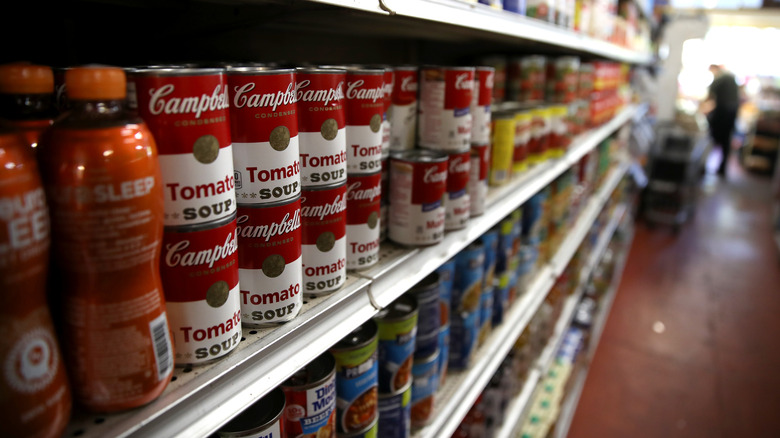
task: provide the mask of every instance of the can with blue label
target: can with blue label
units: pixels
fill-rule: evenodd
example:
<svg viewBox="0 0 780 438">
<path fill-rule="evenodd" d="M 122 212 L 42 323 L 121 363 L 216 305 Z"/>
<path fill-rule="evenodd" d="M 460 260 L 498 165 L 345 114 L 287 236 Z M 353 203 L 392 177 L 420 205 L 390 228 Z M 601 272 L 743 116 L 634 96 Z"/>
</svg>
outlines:
<svg viewBox="0 0 780 438">
<path fill-rule="evenodd" d="M 510 275 L 507 271 L 497 276 L 494 288 L 493 289 L 493 305 L 492 322 L 494 326 L 501 324 L 504 321 L 505 315 L 508 310 L 510 302 L 509 301 L 509 281 Z"/>
<path fill-rule="evenodd" d="M 438 334 L 441 323 L 440 306 L 440 292 L 441 288 L 440 275 L 434 271 L 410 289 L 408 293 L 414 297 L 417 301 L 419 314 L 418 318 L 416 343 L 414 357 L 421 358 L 427 357 L 436 352 L 438 348 Z"/>
<path fill-rule="evenodd" d="M 441 326 L 439 334 L 439 350 L 438 369 L 440 384 L 440 386 L 444 384 L 448 368 L 448 364 L 450 347 L 450 325 Z"/>
<path fill-rule="evenodd" d="M 468 368 L 477 344 L 479 324 L 479 308 L 471 312 L 465 312 L 453 313 L 451 321 L 450 348 L 448 363 L 449 368 L 455 370 L 462 370 Z"/>
<path fill-rule="evenodd" d="M 483 244 L 485 251 L 484 268 L 483 287 L 490 288 L 493 286 L 495 277 L 498 248 L 499 238 L 499 229 L 493 228 L 482 235 L 479 239 Z"/>
<path fill-rule="evenodd" d="M 363 433 L 371 429 L 377 416 L 378 363 L 377 359 L 378 335 L 378 328 L 374 320 L 368 320 L 332 347 L 330 351 L 336 360 L 337 430 L 338 434 L 356 434 Z"/>
<path fill-rule="evenodd" d="M 494 287 L 487 287 L 483 289 L 480 299 L 480 311 L 479 326 L 478 345 L 482 345 L 492 329 L 493 298 L 494 293 L 493 291 Z"/>
<path fill-rule="evenodd" d="M 418 308 L 416 299 L 412 295 L 404 294 L 384 309 L 374 318 L 378 328 L 378 367 L 378 390 L 380 394 L 393 394 L 408 386 L 411 382 L 411 375 L 417 330 Z"/>
<path fill-rule="evenodd" d="M 455 256 L 456 270 L 454 278 L 453 289 L 451 303 L 451 312 L 453 319 L 455 314 L 464 312 L 471 313 L 479 309 L 483 283 L 484 265 L 485 254 L 484 245 L 479 241 L 475 241 L 468 246 Z"/>
<path fill-rule="evenodd" d="M 406 388 L 396 394 L 388 395 L 380 395 L 378 403 L 379 418 L 378 425 L 378 436 L 382 438 L 410 438 L 411 422 L 412 394 L 412 382 L 409 383 Z"/>
<path fill-rule="evenodd" d="M 439 352 L 437 351 L 428 357 L 421 359 L 416 359 L 413 366 L 412 373 L 413 377 L 412 392 L 411 422 L 413 427 L 421 427 L 430 423 L 434 415 L 434 402 L 435 394 L 439 386 L 438 361 Z"/>
<path fill-rule="evenodd" d="M 440 283 L 439 299 L 440 307 L 441 327 L 449 324 L 450 316 L 450 308 L 453 284 L 455 273 L 455 259 L 452 258 L 438 267 L 435 272 L 439 273 Z"/>
</svg>

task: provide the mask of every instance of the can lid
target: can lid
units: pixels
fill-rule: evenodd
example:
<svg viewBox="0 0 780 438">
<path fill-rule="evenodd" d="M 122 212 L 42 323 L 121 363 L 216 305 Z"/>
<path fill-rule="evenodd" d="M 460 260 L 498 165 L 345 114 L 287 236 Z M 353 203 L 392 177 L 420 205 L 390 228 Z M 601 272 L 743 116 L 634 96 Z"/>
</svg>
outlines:
<svg viewBox="0 0 780 438">
<path fill-rule="evenodd" d="M 36 65 L 27 63 L 12 63 L 10 64 L 0 65 L 0 93 L 17 94 L 33 94 L 54 93 L 54 81 L 52 69 L 47 66 Z"/>
<path fill-rule="evenodd" d="M 418 304 L 416 298 L 409 294 L 404 294 L 382 310 L 374 317 L 381 322 L 387 322 L 400 320 L 408 318 L 414 315 L 418 312 Z"/>
<path fill-rule="evenodd" d="M 343 338 L 332 347 L 331 351 L 348 350 L 369 344 L 378 335 L 378 327 L 373 319 L 369 319 L 364 323 L 349 334 Z"/>
<path fill-rule="evenodd" d="M 277 387 L 225 425 L 217 432 L 220 437 L 245 436 L 247 432 L 260 432 L 265 430 L 269 424 L 281 417 L 286 405 L 285 395 L 281 388 Z"/>
<path fill-rule="evenodd" d="M 86 66 L 72 69 L 66 72 L 65 81 L 69 99 L 86 100 L 123 99 L 126 97 L 126 80 L 124 71 L 121 68 L 100 66 Z"/>
<path fill-rule="evenodd" d="M 326 351 L 322 354 L 297 371 L 280 385 L 284 388 L 308 388 L 321 382 L 335 372 L 335 358 L 331 353 Z"/>
<path fill-rule="evenodd" d="M 445 152 L 420 149 L 410 149 L 412 150 L 392 151 L 390 156 L 393 159 L 405 161 L 422 162 L 443 162 L 448 160 L 448 156 Z"/>
</svg>

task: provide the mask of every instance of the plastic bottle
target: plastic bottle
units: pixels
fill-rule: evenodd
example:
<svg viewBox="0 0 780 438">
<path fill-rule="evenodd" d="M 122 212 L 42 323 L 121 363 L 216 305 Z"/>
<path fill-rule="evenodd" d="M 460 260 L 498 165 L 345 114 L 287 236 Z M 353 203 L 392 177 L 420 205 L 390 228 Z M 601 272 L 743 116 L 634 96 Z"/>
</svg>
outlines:
<svg viewBox="0 0 780 438">
<path fill-rule="evenodd" d="M 57 113 L 54 104 L 54 79 L 51 67 L 21 63 L 0 65 L 0 124 L 10 127 L 22 133 L 27 143 L 33 148 L 37 147 L 40 134 L 51 125 Z"/>
</svg>

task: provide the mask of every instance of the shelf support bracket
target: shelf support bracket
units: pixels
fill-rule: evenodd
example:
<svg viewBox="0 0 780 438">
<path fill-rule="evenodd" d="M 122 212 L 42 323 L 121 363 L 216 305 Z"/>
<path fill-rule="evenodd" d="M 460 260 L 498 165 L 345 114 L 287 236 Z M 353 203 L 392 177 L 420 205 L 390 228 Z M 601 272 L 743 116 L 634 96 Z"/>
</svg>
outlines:
<svg viewBox="0 0 780 438">
<path fill-rule="evenodd" d="M 396 15 L 396 12 L 390 8 L 385 4 L 384 0 L 378 0 L 380 9 L 384 10 L 384 11 L 388 12 L 389 15 Z"/>
</svg>

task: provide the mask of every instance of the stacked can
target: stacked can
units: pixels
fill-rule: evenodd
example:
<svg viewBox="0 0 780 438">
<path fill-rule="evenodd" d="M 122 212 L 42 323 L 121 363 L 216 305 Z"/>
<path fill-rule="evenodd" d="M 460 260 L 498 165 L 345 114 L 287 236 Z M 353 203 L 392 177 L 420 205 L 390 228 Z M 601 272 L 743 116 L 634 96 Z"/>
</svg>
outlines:
<svg viewBox="0 0 780 438">
<path fill-rule="evenodd" d="M 347 269 L 365 269 L 377 263 L 379 251 L 381 200 L 383 140 L 383 130 L 385 69 L 349 68 L 346 73 L 346 132 L 347 154 L 347 223 L 346 227 L 347 245 Z"/>
<path fill-rule="evenodd" d="M 164 234 L 160 267 L 167 310 L 175 345 L 175 365 L 202 364 L 223 356 L 236 348 L 241 338 L 242 313 L 240 304 L 235 185 L 226 78 L 222 69 L 144 68 L 132 70 L 132 81 L 135 85 L 139 113 L 147 123 L 157 143 L 164 190 Z M 141 217 L 129 220 L 145 220 Z"/>
<path fill-rule="evenodd" d="M 419 314 L 412 372 L 412 393 L 411 424 L 416 427 L 427 424 L 433 417 L 434 396 L 439 384 L 439 341 L 441 329 L 441 280 L 438 272 L 433 272 L 409 290 L 408 294 L 417 300 Z"/>
<path fill-rule="evenodd" d="M 282 384 L 287 406 L 285 410 L 285 428 L 287 435 L 291 437 L 310 436 L 318 436 L 331 437 L 335 436 L 336 428 L 336 361 L 331 353 L 325 352 L 296 372 Z"/>
<path fill-rule="evenodd" d="M 499 186 L 507 183 L 510 179 L 512 173 L 516 128 L 515 114 L 512 112 L 493 113 L 492 126 L 492 140 L 491 144 L 489 176 L 488 180 L 490 186 Z"/>
<path fill-rule="evenodd" d="M 495 71 L 494 67 L 476 67 L 470 111 L 473 117 L 473 128 L 471 134 L 470 146 L 471 168 L 468 183 L 468 194 L 470 205 L 470 216 L 478 216 L 484 212 L 487 193 L 487 173 L 491 135 L 491 105 L 493 94 Z"/>
<path fill-rule="evenodd" d="M 485 248 L 480 241 L 475 241 L 455 256 L 456 265 L 451 302 L 451 340 L 449 362 L 449 368 L 460 370 L 467 368 L 470 363 L 477 343 L 480 324 L 484 269 Z"/>
<path fill-rule="evenodd" d="M 255 327 L 292 320 L 298 314 L 302 305 L 301 206 L 301 193 L 297 109 L 295 91 L 295 72 L 291 69 L 274 69 L 262 67 L 232 67 L 227 70 L 228 93 L 230 100 L 231 132 L 234 143 L 234 164 L 238 206 L 239 272 L 241 288 L 241 306 L 244 326 Z"/>
<path fill-rule="evenodd" d="M 336 361 L 336 405 L 337 409 L 336 426 L 338 436 L 350 437 L 359 436 L 376 436 L 378 407 L 378 326 L 374 320 L 369 320 L 333 346 L 330 350 Z"/>
<path fill-rule="evenodd" d="M 379 419 L 378 436 L 394 438 L 408 437 L 410 435 L 411 421 L 412 370 L 416 340 L 418 315 L 417 300 L 411 295 L 407 294 L 402 296 L 380 312 L 375 318 L 378 328 L 378 355 L 379 359 L 378 382 L 379 397 L 378 402 Z"/>
<path fill-rule="evenodd" d="M 439 364 L 438 368 L 440 384 L 443 384 L 446 377 L 448 367 L 450 344 L 450 312 L 453 284 L 455 273 L 455 259 L 453 258 L 441 265 L 436 271 L 439 275 L 440 279 L 440 291 L 439 296 L 441 324 L 439 330 Z"/>
<path fill-rule="evenodd" d="M 418 68 L 414 66 L 400 66 L 393 69 L 394 81 L 391 103 L 388 114 L 391 121 L 390 150 L 395 151 L 414 149 L 417 123 L 418 102 L 417 98 L 418 84 Z"/>
<path fill-rule="evenodd" d="M 335 291 L 343 286 L 346 281 L 347 255 L 346 223 L 347 219 L 346 183 L 347 179 L 347 156 L 345 100 L 344 85 L 346 81 L 346 71 L 338 69 L 300 68 L 296 70 L 296 95 L 299 136 L 302 193 L 301 197 L 303 292 L 310 295 L 319 295 Z"/>
</svg>

